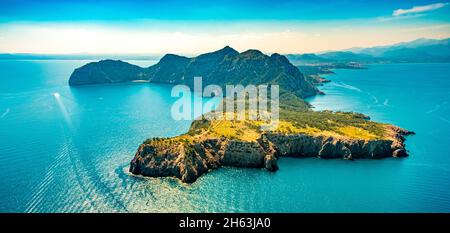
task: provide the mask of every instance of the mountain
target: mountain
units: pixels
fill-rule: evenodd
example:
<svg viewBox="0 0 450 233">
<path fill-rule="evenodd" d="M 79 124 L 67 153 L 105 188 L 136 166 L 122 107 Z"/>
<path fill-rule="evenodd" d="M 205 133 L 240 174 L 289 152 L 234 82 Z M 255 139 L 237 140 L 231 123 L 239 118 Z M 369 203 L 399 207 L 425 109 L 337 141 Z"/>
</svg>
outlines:
<svg viewBox="0 0 450 233">
<path fill-rule="evenodd" d="M 354 62 L 363 63 L 392 62 L 450 62 L 450 38 L 440 40 L 420 38 L 416 40 L 385 46 L 379 46 L 367 48 L 353 48 L 341 51 L 328 52 L 317 54 L 290 54 L 286 56 L 296 65 L 315 64 L 330 64 Z"/>
<path fill-rule="evenodd" d="M 204 54 L 191 58 L 172 54 L 168 54 L 162 57 L 160 61 L 156 64 L 147 68 L 136 66 L 122 61 L 106 60 L 90 63 L 74 70 L 69 80 L 69 85 L 73 86 L 91 84 L 124 82 L 138 80 L 145 80 L 156 83 L 185 84 L 193 88 L 193 78 L 199 76 L 203 77 L 203 85 L 215 84 L 224 87 L 228 84 L 236 85 L 239 84 L 246 85 L 251 84 L 255 85 L 264 84 L 276 84 L 280 85 L 280 93 L 286 92 L 292 93 L 298 97 L 303 98 L 319 93 L 316 87 L 307 81 L 304 76 L 286 57 L 276 53 L 269 56 L 257 50 L 250 50 L 240 53 L 232 48 L 227 46 L 214 52 Z"/>
<path fill-rule="evenodd" d="M 358 49 L 353 49 L 353 52 L 356 52 L 360 54 L 364 54 L 368 55 L 385 60 L 399 62 L 450 62 L 450 38 L 440 40 L 434 39 L 428 39 L 423 38 L 415 40 L 408 42 L 404 42 L 388 46 L 380 46 L 368 48 Z"/>
<path fill-rule="evenodd" d="M 307 53 L 305 54 L 287 54 L 286 56 L 292 63 L 297 64 L 305 64 L 322 63 L 326 63 L 331 62 L 333 61 L 329 59 L 318 55 L 313 53 Z"/>
<path fill-rule="evenodd" d="M 348 62 L 357 61 L 370 61 L 374 59 L 374 57 L 370 55 L 364 54 L 359 54 L 346 51 L 337 51 L 335 52 L 331 52 L 323 53 L 319 55 L 322 58 L 327 59 L 333 61 L 344 61 Z"/>
<path fill-rule="evenodd" d="M 370 55 L 354 53 L 349 51 L 336 51 L 332 52 L 328 52 L 320 54 L 315 54 L 311 53 L 305 54 L 291 54 L 285 55 L 293 64 L 298 65 L 324 64 L 346 65 L 346 63 L 353 62 L 365 63 L 380 60 Z"/>
<path fill-rule="evenodd" d="M 114 83 L 128 81 L 132 81 L 138 79 L 144 75 L 144 69 L 138 66 L 130 64 L 126 62 L 113 60 L 104 60 L 97 62 L 92 62 L 87 64 L 82 67 L 75 69 L 71 76 L 69 80 L 69 85 L 73 86 L 78 85 L 94 84 L 109 83 Z"/>
<path fill-rule="evenodd" d="M 444 46 L 444 47 L 449 45 L 450 38 L 440 40 L 436 39 L 432 39 L 420 38 L 415 40 L 407 42 L 403 42 L 391 45 L 383 46 L 378 46 L 366 48 L 353 48 L 345 50 L 346 51 L 356 53 L 371 55 L 376 57 L 380 57 L 382 56 L 387 52 L 395 50 L 404 49 L 414 49 L 426 47 L 431 46 Z"/>
</svg>

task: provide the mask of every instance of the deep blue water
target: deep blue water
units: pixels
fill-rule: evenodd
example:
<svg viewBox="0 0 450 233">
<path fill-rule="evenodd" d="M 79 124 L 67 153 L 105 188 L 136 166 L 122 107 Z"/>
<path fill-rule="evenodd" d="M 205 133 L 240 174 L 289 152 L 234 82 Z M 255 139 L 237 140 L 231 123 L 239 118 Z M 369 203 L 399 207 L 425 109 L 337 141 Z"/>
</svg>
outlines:
<svg viewBox="0 0 450 233">
<path fill-rule="evenodd" d="M 146 138 L 158 136 L 174 136 L 187 131 L 191 122 L 171 120 L 170 107 L 175 99 L 170 97 L 171 86 L 150 84 L 101 85 L 71 88 L 67 84 L 67 79 L 74 68 L 83 65 L 87 61 L 4 61 L 0 62 L 0 212 L 211 212 L 450 212 L 450 150 L 448 146 L 450 127 L 450 64 L 398 64 L 370 66 L 368 70 L 336 70 L 337 74 L 327 77 L 334 81 L 320 88 L 328 94 L 308 100 L 318 109 L 357 111 L 370 115 L 374 120 L 397 124 L 418 134 L 407 139 L 407 146 L 412 156 L 402 159 L 364 160 L 356 161 L 282 158 L 279 163 L 280 170 L 272 174 L 262 169 L 225 168 L 214 171 L 202 177 L 192 185 L 183 184 L 171 178 L 142 178 L 128 175 L 127 169 L 137 147 Z"/>
</svg>

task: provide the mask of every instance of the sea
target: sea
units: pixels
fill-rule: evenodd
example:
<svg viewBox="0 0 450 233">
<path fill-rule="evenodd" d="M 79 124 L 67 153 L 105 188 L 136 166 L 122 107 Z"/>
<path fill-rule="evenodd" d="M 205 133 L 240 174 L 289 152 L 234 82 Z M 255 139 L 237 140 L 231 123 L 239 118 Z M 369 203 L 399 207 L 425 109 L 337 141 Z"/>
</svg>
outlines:
<svg viewBox="0 0 450 233">
<path fill-rule="evenodd" d="M 390 158 L 378 160 L 337 160 L 280 158 L 278 172 L 269 172 L 263 169 L 224 167 L 202 176 L 194 184 L 184 184 L 173 178 L 148 178 L 131 175 L 128 171 L 129 164 L 140 144 L 147 138 L 175 136 L 186 132 L 192 122 L 187 120 L 177 121 L 171 118 L 170 109 L 177 98 L 171 96 L 171 85 L 136 83 L 68 87 L 68 78 L 73 70 L 89 61 L 83 60 L 0 60 L 0 212 L 259 212 L 450 212 L 450 73 L 450 64 L 384 64 L 370 65 L 364 70 L 337 69 L 333 75 L 326 76 L 331 82 L 319 87 L 326 94 L 307 99 L 316 110 L 351 111 L 360 112 L 370 116 L 372 120 L 394 124 L 417 133 L 408 137 L 406 143 L 410 156 L 406 158 Z M 156 61 L 128 61 L 145 67 Z"/>
</svg>

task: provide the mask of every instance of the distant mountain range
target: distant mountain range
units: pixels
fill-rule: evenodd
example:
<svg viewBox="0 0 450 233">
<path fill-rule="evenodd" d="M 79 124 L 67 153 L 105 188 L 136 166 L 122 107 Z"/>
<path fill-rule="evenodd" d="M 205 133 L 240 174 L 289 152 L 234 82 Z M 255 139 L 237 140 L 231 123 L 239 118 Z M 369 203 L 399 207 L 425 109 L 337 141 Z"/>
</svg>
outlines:
<svg viewBox="0 0 450 233">
<path fill-rule="evenodd" d="M 105 83 L 113 83 L 143 80 L 156 83 L 181 84 L 185 84 L 192 87 L 194 77 L 199 76 L 203 77 L 203 85 L 215 84 L 223 87 L 228 84 L 236 85 L 241 84 L 245 86 L 251 84 L 255 85 L 264 84 L 278 84 L 280 87 L 280 93 L 294 95 L 299 98 L 303 98 L 314 95 L 319 93 L 318 89 L 304 78 L 305 77 L 285 56 L 275 53 L 270 56 L 264 54 L 257 50 L 250 50 L 240 53 L 232 48 L 227 46 L 215 52 L 202 54 L 192 58 L 171 54 L 164 55 L 157 64 L 144 68 L 121 61 L 115 60 L 105 60 L 98 62 L 92 62 L 74 70 L 69 80 L 70 86 Z"/>
<path fill-rule="evenodd" d="M 450 62 L 450 38 L 438 40 L 421 38 L 416 40 L 385 46 L 379 46 L 367 48 L 353 48 L 341 51 L 336 51 L 314 54 L 315 53 L 301 54 L 290 54 L 286 55 L 290 61 L 297 65 L 325 63 L 346 63 L 350 62 L 365 63 L 369 63 L 388 62 L 392 63 L 397 62 Z"/>
<path fill-rule="evenodd" d="M 450 38 L 438 40 L 439 39 L 431 39 L 421 38 L 412 41 L 399 43 L 391 45 L 365 48 L 352 48 L 340 51 L 332 51 L 320 53 L 290 54 L 284 55 L 295 65 L 324 64 L 335 64 L 339 63 L 343 64 L 354 62 L 362 64 L 371 63 L 376 63 L 427 62 L 450 62 Z M 162 55 L 128 54 L 69 54 L 65 55 L 61 54 L 41 54 L 19 53 L 0 53 L 0 60 L 5 59 L 38 60 L 100 60 L 105 58 L 119 60 L 158 60 Z"/>
</svg>

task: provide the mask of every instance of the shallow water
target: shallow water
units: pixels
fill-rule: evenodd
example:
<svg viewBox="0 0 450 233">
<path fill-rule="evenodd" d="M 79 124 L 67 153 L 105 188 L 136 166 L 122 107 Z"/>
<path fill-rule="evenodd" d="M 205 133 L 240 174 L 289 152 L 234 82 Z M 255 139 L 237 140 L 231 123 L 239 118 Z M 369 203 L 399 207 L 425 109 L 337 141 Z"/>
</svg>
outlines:
<svg viewBox="0 0 450 233">
<path fill-rule="evenodd" d="M 192 185 L 187 185 L 170 178 L 143 178 L 129 175 L 127 169 L 136 149 L 143 140 L 150 137 L 174 136 L 187 131 L 191 122 L 171 120 L 170 107 L 175 99 L 170 96 L 171 86 L 142 83 L 138 84 L 100 85 L 70 88 L 66 82 L 73 69 L 87 61 L 14 61 L 2 60 L 0 67 L 0 212 L 7 212 L 377 212 L 450 212 L 450 166 L 449 149 L 444 142 L 448 142 L 449 123 L 450 64 L 407 64 L 370 66 L 368 70 L 336 70 L 337 75 L 328 76 L 334 81 L 320 88 L 328 94 L 308 100 L 318 109 L 351 110 L 368 114 L 375 120 L 393 123 L 418 133 L 408 138 L 407 147 L 411 152 L 411 157 L 403 159 L 361 160 L 356 161 L 282 158 L 279 163 L 280 171 L 273 173 L 261 169 L 223 168 L 205 175 Z"/>
</svg>

